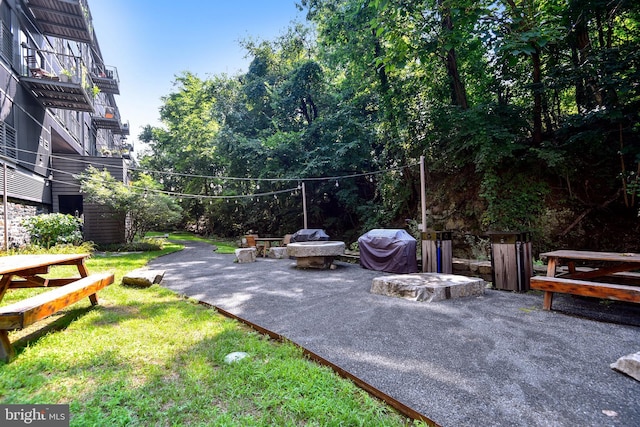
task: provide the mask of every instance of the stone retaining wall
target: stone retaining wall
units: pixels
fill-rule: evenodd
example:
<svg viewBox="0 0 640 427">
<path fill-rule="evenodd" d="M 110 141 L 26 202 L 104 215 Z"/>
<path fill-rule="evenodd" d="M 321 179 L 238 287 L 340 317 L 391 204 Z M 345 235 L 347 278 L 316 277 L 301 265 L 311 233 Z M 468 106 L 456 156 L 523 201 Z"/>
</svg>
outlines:
<svg viewBox="0 0 640 427">
<path fill-rule="evenodd" d="M 16 203 L 9 199 L 7 204 L 8 226 L 8 244 L 9 248 L 17 248 L 27 245 L 30 241 L 29 234 L 21 224 L 22 219 L 36 215 L 49 213 L 48 209 L 42 205 L 38 204 L 29 204 L 23 201 Z M 4 205 L 0 201 L 0 247 L 4 248 Z"/>
</svg>

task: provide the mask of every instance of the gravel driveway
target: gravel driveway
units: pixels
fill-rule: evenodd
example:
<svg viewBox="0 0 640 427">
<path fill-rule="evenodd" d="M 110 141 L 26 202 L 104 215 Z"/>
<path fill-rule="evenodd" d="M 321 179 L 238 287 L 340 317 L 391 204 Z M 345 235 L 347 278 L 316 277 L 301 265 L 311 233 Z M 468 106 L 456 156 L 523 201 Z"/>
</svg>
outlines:
<svg viewBox="0 0 640 427">
<path fill-rule="evenodd" d="M 295 261 L 259 258 L 255 263 L 237 264 L 233 255 L 216 254 L 208 244 L 187 242 L 185 250 L 153 260 L 148 267 L 166 271 L 162 285 L 179 293 L 211 304 L 284 336 L 344 369 L 443 426 L 640 426 L 640 383 L 608 367 L 621 356 L 640 351 L 640 311 L 637 306 L 612 306 L 578 300 L 570 296 L 558 295 L 554 299 L 554 311 L 542 311 L 542 294 L 524 294 L 487 290 L 484 296 L 425 303 L 371 294 L 369 290 L 373 278 L 385 274 L 338 262 L 336 270 L 302 270 L 295 268 Z"/>
</svg>

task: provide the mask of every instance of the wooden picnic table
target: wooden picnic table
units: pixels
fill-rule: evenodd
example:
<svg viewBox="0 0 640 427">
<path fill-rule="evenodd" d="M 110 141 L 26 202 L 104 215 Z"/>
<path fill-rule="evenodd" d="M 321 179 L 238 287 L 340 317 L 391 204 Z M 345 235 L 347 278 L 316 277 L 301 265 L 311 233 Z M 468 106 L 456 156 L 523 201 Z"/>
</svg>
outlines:
<svg viewBox="0 0 640 427">
<path fill-rule="evenodd" d="M 547 258 L 548 262 L 547 269 L 547 276 L 552 277 L 556 276 L 556 268 L 566 262 L 569 272 L 562 277 L 576 279 L 589 279 L 605 277 L 615 273 L 626 272 L 636 270 L 640 270 L 640 254 L 632 253 L 599 252 L 591 251 L 560 250 L 540 254 L 540 258 Z M 577 271 L 576 266 L 576 261 L 598 262 L 604 265 L 587 271 Z"/>
<path fill-rule="evenodd" d="M 49 273 L 51 267 L 59 265 L 73 265 L 77 266 L 80 277 L 85 277 L 89 274 L 84 263 L 89 254 L 41 254 L 37 255 L 15 255 L 0 257 L 0 275 L 2 275 L 2 279 L 0 279 L 0 302 L 8 288 L 13 288 L 59 286 L 66 284 L 77 279 L 43 279 L 40 275 Z"/>
<path fill-rule="evenodd" d="M 640 303 L 640 276 L 635 280 L 632 274 L 625 278 L 631 285 L 609 283 L 619 274 L 636 270 L 640 270 L 640 254 L 627 253 L 566 250 L 559 250 L 540 254 L 540 258 L 547 258 L 547 277 L 536 276 L 532 278 L 531 288 L 545 291 L 543 308 L 550 311 L 554 292 L 558 292 L 600 298 Z M 579 270 L 576 264 L 578 262 L 591 263 L 592 268 Z M 560 275 L 556 274 L 559 266 L 567 264 L 568 272 Z"/>
<path fill-rule="evenodd" d="M 16 255 L 0 257 L 0 303 L 8 289 L 40 287 L 53 287 L 53 290 L 30 297 L 12 304 L 0 307 L 0 359 L 9 360 L 13 355 L 13 349 L 9 341 L 7 331 L 21 329 L 58 311 L 76 302 L 85 297 L 89 297 L 91 304 L 95 306 L 98 302 L 97 291 L 114 282 L 114 275 L 110 273 L 89 274 L 84 261 L 90 255 L 84 254 L 62 254 Z M 60 278 L 42 277 L 51 271 L 52 266 L 72 265 L 77 267 L 79 277 L 68 277 Z"/>
</svg>

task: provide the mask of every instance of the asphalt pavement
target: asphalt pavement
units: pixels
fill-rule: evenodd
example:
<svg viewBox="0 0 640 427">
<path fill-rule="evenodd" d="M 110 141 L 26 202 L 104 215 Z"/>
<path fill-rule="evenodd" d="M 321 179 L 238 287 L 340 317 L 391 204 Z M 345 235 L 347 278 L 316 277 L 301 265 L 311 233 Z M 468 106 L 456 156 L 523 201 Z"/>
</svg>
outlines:
<svg viewBox="0 0 640 427">
<path fill-rule="evenodd" d="M 148 268 L 166 270 L 162 285 L 178 293 L 213 305 L 279 334 L 317 354 L 443 426 L 640 426 L 640 382 L 609 368 L 619 357 L 640 351 L 640 305 L 595 302 L 566 295 L 555 295 L 553 312 L 542 310 L 542 293 L 515 293 L 488 289 L 483 296 L 462 298 L 430 303 L 419 302 L 369 293 L 372 279 L 386 273 L 363 269 L 359 265 L 337 262 L 334 270 L 298 270 L 293 260 L 260 258 L 254 263 L 234 263 L 234 255 L 216 254 L 208 244 L 187 242 L 185 250 L 152 260 Z"/>
</svg>

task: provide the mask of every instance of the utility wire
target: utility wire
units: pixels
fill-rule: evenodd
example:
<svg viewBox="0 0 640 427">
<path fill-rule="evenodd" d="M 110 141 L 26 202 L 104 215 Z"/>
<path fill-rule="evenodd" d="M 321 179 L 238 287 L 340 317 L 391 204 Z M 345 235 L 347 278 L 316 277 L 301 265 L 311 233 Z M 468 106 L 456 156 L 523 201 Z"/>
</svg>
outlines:
<svg viewBox="0 0 640 427">
<path fill-rule="evenodd" d="M 364 172 L 324 177 L 306 177 L 284 178 L 266 178 L 244 177 L 235 177 L 210 175 L 190 174 L 167 171 L 161 171 L 132 167 L 127 170 L 156 175 L 174 176 L 192 178 L 201 178 L 213 180 L 243 181 L 282 182 L 322 181 L 329 181 L 345 179 L 363 176 L 372 176 L 413 167 L 418 166 L 420 162 L 414 162 L 405 165 L 369 172 Z M 63 159 L 69 161 L 114 168 L 123 169 L 122 166 L 80 159 L 72 159 L 68 157 L 49 153 L 49 157 Z M 19 151 L 39 155 L 43 154 L 23 149 L 16 149 Z"/>
<path fill-rule="evenodd" d="M 165 194 L 170 196 L 188 198 L 194 198 L 207 200 L 210 199 L 232 199 L 249 198 L 271 196 L 286 193 L 291 193 L 299 190 L 299 187 L 271 191 L 258 193 L 235 195 L 208 195 L 176 192 L 168 190 L 156 189 L 141 186 L 129 185 L 128 187 L 136 190 L 150 192 Z M 71 172 L 52 168 L 48 168 L 54 175 L 49 177 L 48 181 L 66 185 L 76 187 L 80 190 L 81 185 L 77 183 L 67 181 L 57 180 L 54 178 L 56 174 L 70 175 L 72 176 L 77 175 Z M 29 162 L 21 161 L 21 163 L 34 166 L 36 164 Z"/>
</svg>

